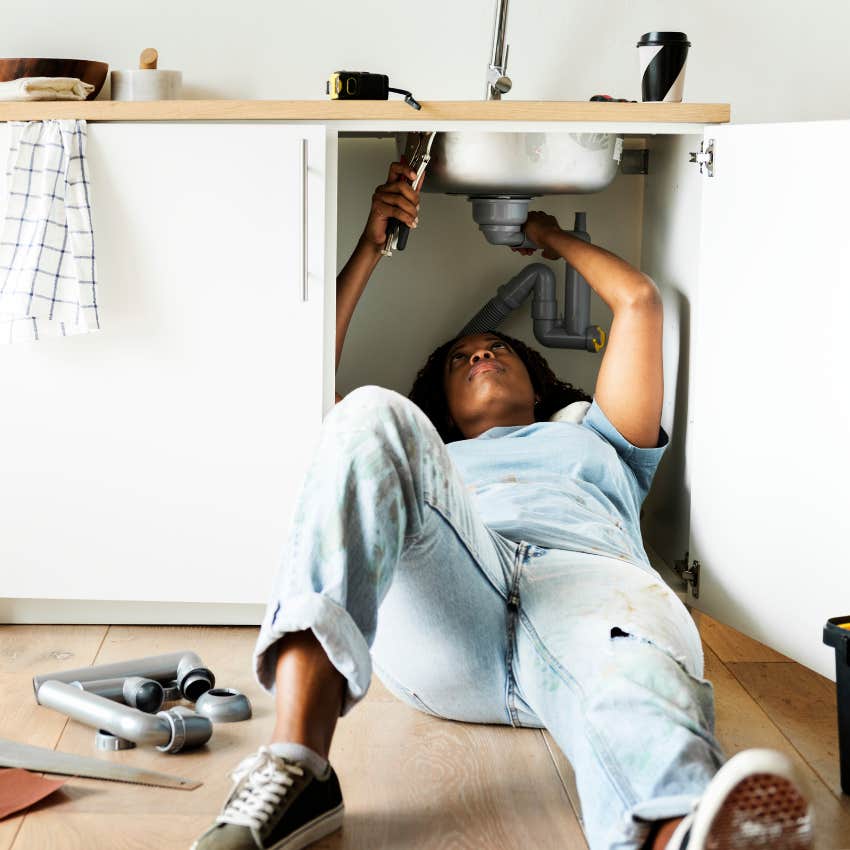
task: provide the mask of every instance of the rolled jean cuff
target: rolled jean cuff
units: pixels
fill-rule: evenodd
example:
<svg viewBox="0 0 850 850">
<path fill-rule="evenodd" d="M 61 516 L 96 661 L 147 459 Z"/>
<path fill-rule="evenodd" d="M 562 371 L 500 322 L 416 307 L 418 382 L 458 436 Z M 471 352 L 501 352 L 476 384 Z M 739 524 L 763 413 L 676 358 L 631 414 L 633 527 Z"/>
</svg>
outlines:
<svg viewBox="0 0 850 850">
<path fill-rule="evenodd" d="M 620 834 L 612 841 L 610 847 L 619 850 L 640 850 L 645 844 L 649 836 L 652 823 L 658 821 L 664 821 L 684 817 L 693 810 L 700 798 L 699 794 L 683 794 L 656 798 L 640 802 L 626 811 L 622 817 Z"/>
<path fill-rule="evenodd" d="M 336 603 L 319 593 L 309 593 L 288 598 L 285 603 L 278 602 L 269 606 L 254 651 L 254 671 L 258 682 L 270 695 L 275 693 L 275 671 L 278 653 L 275 645 L 286 633 L 311 629 L 333 665 L 348 680 L 341 715 L 347 714 L 365 695 L 371 680 L 372 667 L 369 648 L 363 635 L 348 612 Z"/>
</svg>

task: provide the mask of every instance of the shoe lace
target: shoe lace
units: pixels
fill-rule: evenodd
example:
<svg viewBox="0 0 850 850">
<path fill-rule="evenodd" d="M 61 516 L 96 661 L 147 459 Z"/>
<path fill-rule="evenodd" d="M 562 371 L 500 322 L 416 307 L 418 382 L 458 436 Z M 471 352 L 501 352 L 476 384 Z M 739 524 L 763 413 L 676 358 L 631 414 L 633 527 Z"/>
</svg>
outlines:
<svg viewBox="0 0 850 850">
<path fill-rule="evenodd" d="M 236 784 L 221 814 L 217 817 L 216 822 L 244 826 L 256 831 L 261 829 L 294 782 L 294 776 L 304 776 L 304 770 L 299 766 L 276 755 L 267 746 L 261 746 L 259 751 L 243 760 L 230 774 Z"/>
</svg>

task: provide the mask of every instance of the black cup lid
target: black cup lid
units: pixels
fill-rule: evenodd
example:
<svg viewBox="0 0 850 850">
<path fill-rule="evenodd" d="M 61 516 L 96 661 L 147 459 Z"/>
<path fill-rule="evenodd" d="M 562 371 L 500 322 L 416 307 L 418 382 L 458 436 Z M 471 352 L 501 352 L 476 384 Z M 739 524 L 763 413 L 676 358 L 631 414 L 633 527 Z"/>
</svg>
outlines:
<svg viewBox="0 0 850 850">
<path fill-rule="evenodd" d="M 686 34 L 682 32 L 675 32 L 653 31 L 644 34 L 636 46 L 660 45 L 665 44 L 676 43 L 690 45 Z"/>
</svg>

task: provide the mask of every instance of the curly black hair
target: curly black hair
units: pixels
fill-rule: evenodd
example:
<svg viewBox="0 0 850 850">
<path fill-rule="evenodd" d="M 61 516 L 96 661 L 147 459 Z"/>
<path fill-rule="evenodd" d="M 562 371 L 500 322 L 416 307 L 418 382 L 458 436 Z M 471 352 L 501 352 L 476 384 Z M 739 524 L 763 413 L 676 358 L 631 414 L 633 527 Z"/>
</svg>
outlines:
<svg viewBox="0 0 850 850">
<path fill-rule="evenodd" d="M 466 439 L 450 418 L 444 384 L 445 359 L 451 347 L 462 336 L 457 336 L 444 343 L 434 350 L 418 373 L 408 396 L 429 418 L 445 443 Z M 540 398 L 534 409 L 536 421 L 547 421 L 552 414 L 575 401 L 592 401 L 591 397 L 581 389 L 558 379 L 540 353 L 519 340 L 497 331 L 490 331 L 496 336 L 509 344 L 524 363 L 528 371 L 534 391 Z"/>
</svg>

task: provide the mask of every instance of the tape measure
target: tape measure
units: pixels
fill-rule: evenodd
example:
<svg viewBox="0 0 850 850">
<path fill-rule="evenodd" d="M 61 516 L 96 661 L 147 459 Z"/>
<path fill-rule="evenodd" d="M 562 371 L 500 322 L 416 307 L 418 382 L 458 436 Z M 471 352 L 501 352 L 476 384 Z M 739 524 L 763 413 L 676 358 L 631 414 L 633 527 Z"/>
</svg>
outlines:
<svg viewBox="0 0 850 850">
<path fill-rule="evenodd" d="M 422 108 L 409 91 L 390 87 L 388 76 L 364 71 L 337 71 L 332 73 L 326 83 L 326 92 L 332 100 L 388 100 L 390 91 L 405 95 L 405 102 L 417 110 Z"/>
</svg>

